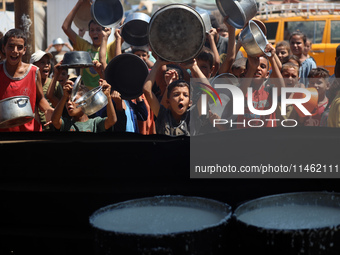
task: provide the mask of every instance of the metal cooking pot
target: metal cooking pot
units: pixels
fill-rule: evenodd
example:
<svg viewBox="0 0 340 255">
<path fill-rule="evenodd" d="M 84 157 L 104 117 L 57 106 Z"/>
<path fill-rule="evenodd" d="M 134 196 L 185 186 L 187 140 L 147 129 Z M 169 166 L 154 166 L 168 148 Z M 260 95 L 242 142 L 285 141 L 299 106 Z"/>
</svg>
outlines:
<svg viewBox="0 0 340 255">
<path fill-rule="evenodd" d="M 226 16 L 230 16 L 227 20 L 228 23 L 236 28 L 240 29 L 244 27 L 250 19 L 251 20 L 257 13 L 257 8 L 256 1 L 254 0 L 216 0 L 216 4 L 221 14 L 225 17 Z"/>
<path fill-rule="evenodd" d="M 230 244 L 228 237 L 229 233 L 228 223 L 231 216 L 231 209 L 229 205 L 213 200 L 196 197 L 174 196 L 159 196 L 132 200 L 107 206 L 98 210 L 91 215 L 90 219 L 90 223 L 94 230 L 95 234 L 95 250 L 96 254 L 186 254 L 213 254 L 217 255 L 226 253 Z"/>
<path fill-rule="evenodd" d="M 148 44 L 148 29 L 150 18 L 151 17 L 144 13 L 130 13 L 124 21 L 124 23 L 121 28 L 121 34 L 124 40 L 124 41 L 133 46 L 143 46 L 147 44 Z"/>
<path fill-rule="evenodd" d="M 120 23 L 123 17 L 124 13 L 123 5 L 121 4 L 120 0 L 94 0 L 93 4 L 91 6 L 91 14 L 94 20 L 100 25 L 104 27 L 114 27 Z"/>
<path fill-rule="evenodd" d="M 241 254 L 323 254 L 340 254 L 340 194 L 327 192 L 301 192 L 299 193 L 290 193 L 268 196 L 260 198 L 241 204 L 234 212 L 233 219 L 236 219 L 236 233 L 238 249 Z"/>
<path fill-rule="evenodd" d="M 199 11 L 198 11 L 202 18 L 204 23 L 205 31 L 205 32 L 209 34 L 210 31 L 212 27 L 211 22 L 210 16 L 208 12 L 205 10 L 201 10 Z"/>
<path fill-rule="evenodd" d="M 240 39 L 242 43 L 242 45 L 249 56 L 256 57 L 267 55 L 268 57 L 272 56 L 270 52 L 265 52 L 265 48 L 268 43 L 266 36 L 264 35 L 262 31 L 259 27 L 254 21 L 250 20 L 247 27 L 244 28 L 240 34 Z"/>
<path fill-rule="evenodd" d="M 26 123 L 31 121 L 34 117 L 34 116 L 30 102 L 30 100 L 28 96 L 15 96 L 13 97 L 7 98 L 0 101 L 0 128 L 8 128 L 22 125 Z"/>
<path fill-rule="evenodd" d="M 205 27 L 204 22 L 200 14 L 195 10 L 187 5 L 179 4 L 170 4 L 156 11 L 151 18 L 149 26 L 149 44 L 153 52 L 162 59 L 172 62 L 186 62 L 196 57 L 200 52 L 205 42 Z"/>
<path fill-rule="evenodd" d="M 92 62 L 91 56 L 90 56 L 89 52 L 83 51 L 69 51 L 71 52 L 66 52 L 64 55 L 63 61 L 61 65 L 62 67 L 71 68 L 84 68 L 94 66 L 94 65 Z"/>
<path fill-rule="evenodd" d="M 91 20 L 92 20 L 91 11 L 91 7 L 92 1 L 90 0 L 86 0 L 88 1 L 84 1 L 78 10 L 73 20 L 74 24 L 80 29 L 87 31 L 89 30 L 88 25 Z"/>
<path fill-rule="evenodd" d="M 141 58 L 136 55 L 129 53 L 124 53 L 117 56 L 110 61 L 105 71 L 105 78 L 107 82 L 111 85 L 112 90 L 118 91 L 123 99 L 134 99 L 138 97 L 143 94 L 143 86 L 146 78 L 148 74 L 148 68 L 145 62 Z"/>
<path fill-rule="evenodd" d="M 77 100 L 75 103 L 78 104 L 77 108 L 82 107 L 83 112 L 88 115 L 91 115 L 97 112 L 101 109 L 106 106 L 108 102 L 107 97 L 102 90 L 102 86 L 98 86 L 100 87 L 95 88 L 88 92 Z"/>
</svg>

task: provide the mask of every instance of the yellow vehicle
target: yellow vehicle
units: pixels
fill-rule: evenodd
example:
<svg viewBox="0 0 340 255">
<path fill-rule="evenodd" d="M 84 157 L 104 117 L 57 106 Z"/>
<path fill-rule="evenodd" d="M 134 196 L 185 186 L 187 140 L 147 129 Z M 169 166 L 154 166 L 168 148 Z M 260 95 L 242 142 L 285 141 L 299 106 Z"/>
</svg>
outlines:
<svg viewBox="0 0 340 255">
<path fill-rule="evenodd" d="M 340 43 L 340 4 L 330 3 L 295 3 L 275 5 L 268 5 L 260 2 L 258 15 L 255 18 L 265 23 L 267 30 L 267 37 L 268 41 L 275 45 L 278 42 L 284 40 L 288 41 L 291 33 L 295 31 L 302 31 L 312 42 L 312 48 L 308 54 L 315 59 L 317 66 L 327 68 L 333 75 L 335 63 L 336 48 Z"/>
</svg>

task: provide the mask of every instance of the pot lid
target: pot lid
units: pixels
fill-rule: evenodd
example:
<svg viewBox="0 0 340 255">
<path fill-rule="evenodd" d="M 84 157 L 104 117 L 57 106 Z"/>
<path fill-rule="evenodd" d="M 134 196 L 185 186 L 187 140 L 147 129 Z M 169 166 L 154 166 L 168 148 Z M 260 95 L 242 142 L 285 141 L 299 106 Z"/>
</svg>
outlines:
<svg viewBox="0 0 340 255">
<path fill-rule="evenodd" d="M 112 59 L 105 70 L 105 78 L 107 82 L 111 85 L 112 89 L 118 91 L 121 95 L 122 99 L 128 99 L 126 100 L 134 99 L 138 97 L 143 94 L 143 86 L 146 78 L 148 74 L 148 68 L 145 62 L 141 58 L 136 55 L 129 53 L 124 53 L 119 55 Z"/>
<path fill-rule="evenodd" d="M 81 82 L 81 78 L 82 78 L 80 74 L 75 81 L 74 84 L 71 94 L 71 98 L 70 96 L 72 102 L 74 101 L 77 93 L 79 89 Z"/>
</svg>

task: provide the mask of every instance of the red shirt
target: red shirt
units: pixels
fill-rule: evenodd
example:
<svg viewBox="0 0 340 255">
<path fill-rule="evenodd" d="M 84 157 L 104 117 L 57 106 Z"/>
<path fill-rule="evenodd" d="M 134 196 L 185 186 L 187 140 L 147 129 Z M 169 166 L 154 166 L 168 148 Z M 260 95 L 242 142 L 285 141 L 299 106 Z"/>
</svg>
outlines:
<svg viewBox="0 0 340 255">
<path fill-rule="evenodd" d="M 247 105 L 248 93 L 245 98 L 245 104 L 246 102 L 245 108 L 244 115 L 239 115 L 237 121 L 238 122 L 237 126 L 238 128 L 261 127 L 277 127 L 276 120 L 276 115 L 275 111 L 269 115 L 258 115 L 251 112 Z M 271 108 L 272 104 L 272 87 L 265 87 L 263 84 L 259 90 L 254 90 L 253 88 L 252 99 L 253 107 L 258 110 L 267 110 Z"/>
<path fill-rule="evenodd" d="M 321 118 L 324 111 L 328 104 L 328 98 L 327 101 L 323 104 L 319 106 L 318 107 L 315 113 L 311 116 L 306 117 L 306 118 L 304 122 L 304 126 L 320 126 Z"/>
<path fill-rule="evenodd" d="M 36 103 L 36 82 L 38 69 L 36 66 L 32 65 L 29 66 L 25 74 L 21 77 L 15 78 L 9 75 L 7 71 L 5 65 L 4 61 L 0 66 L 0 100 L 2 100 L 10 97 L 19 96 L 28 96 L 30 99 L 30 103 L 32 108 L 32 112 L 35 113 Z M 42 129 L 41 124 L 34 119 L 33 120 L 23 125 L 10 128 L 6 129 L 0 129 L 0 132 L 27 131 L 41 131 Z"/>
</svg>

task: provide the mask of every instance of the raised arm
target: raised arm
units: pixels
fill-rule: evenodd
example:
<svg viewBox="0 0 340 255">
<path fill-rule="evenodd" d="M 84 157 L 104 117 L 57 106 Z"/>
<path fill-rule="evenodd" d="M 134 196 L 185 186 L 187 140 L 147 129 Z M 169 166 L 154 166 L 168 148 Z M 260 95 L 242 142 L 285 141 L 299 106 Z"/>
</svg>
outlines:
<svg viewBox="0 0 340 255">
<path fill-rule="evenodd" d="M 225 73 L 230 73 L 230 70 L 232 65 L 235 60 L 236 56 L 236 52 L 235 35 L 235 28 L 227 23 L 226 20 L 227 16 L 224 20 L 225 25 L 228 27 L 228 39 L 229 37 L 228 44 L 227 53 L 226 57 L 221 66 L 219 70 L 219 72 L 220 74 Z"/>
<path fill-rule="evenodd" d="M 72 42 L 74 46 L 76 43 L 77 34 L 71 27 L 72 23 L 76 14 L 83 3 L 84 3 L 89 0 L 78 0 L 78 1 L 74 7 L 65 19 L 63 23 L 62 28 L 64 32 Z"/>
<path fill-rule="evenodd" d="M 153 84 L 154 84 L 156 79 L 157 73 L 161 71 L 162 66 L 166 64 L 159 58 L 158 58 L 150 72 L 147 77 L 144 84 L 143 89 L 144 94 L 149 104 L 151 109 L 154 113 L 157 118 L 159 112 L 160 106 L 160 104 L 156 96 L 152 91 Z"/>
<path fill-rule="evenodd" d="M 62 119 L 61 119 L 64 107 L 66 103 L 69 99 L 72 88 L 73 82 L 68 80 L 63 88 L 63 96 L 57 105 L 52 115 L 52 118 L 51 118 L 53 126 L 57 129 L 59 130 L 61 127 L 62 123 Z"/>
<path fill-rule="evenodd" d="M 213 50 L 214 58 L 214 69 L 211 76 L 213 77 L 216 75 L 220 68 L 220 59 L 219 52 L 218 52 L 216 44 L 214 39 L 216 34 L 218 33 L 216 29 L 214 28 L 212 28 L 207 36 L 207 38 L 209 42 L 212 52 Z"/>
<path fill-rule="evenodd" d="M 280 64 L 279 66 L 278 62 L 279 61 L 281 65 L 281 63 L 276 54 L 276 51 L 274 47 L 269 43 L 268 43 L 265 50 L 266 52 L 270 52 L 271 54 L 270 58 L 269 56 L 268 58 L 272 68 L 272 72 L 270 78 L 272 79 L 274 86 L 278 88 L 278 96 L 282 95 L 281 94 L 281 88 L 286 86 L 285 85 L 281 72 L 281 70 L 282 64 L 280 68 Z"/>
</svg>

